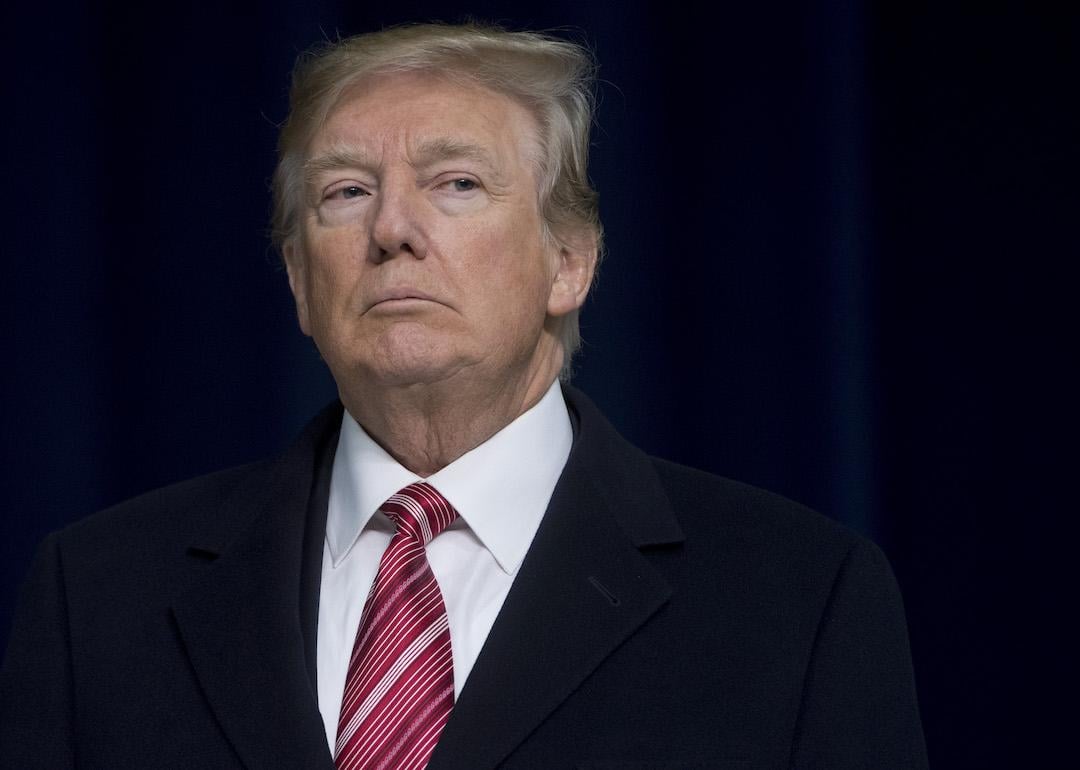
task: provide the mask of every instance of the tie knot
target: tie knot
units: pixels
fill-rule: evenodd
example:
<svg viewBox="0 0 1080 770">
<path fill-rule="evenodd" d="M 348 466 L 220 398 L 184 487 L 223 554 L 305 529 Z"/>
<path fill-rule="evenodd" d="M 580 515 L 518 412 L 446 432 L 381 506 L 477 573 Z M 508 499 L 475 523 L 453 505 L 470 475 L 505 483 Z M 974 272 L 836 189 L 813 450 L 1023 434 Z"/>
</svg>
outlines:
<svg viewBox="0 0 1080 770">
<path fill-rule="evenodd" d="M 458 514 L 451 504 L 432 486 L 425 482 L 415 482 L 391 496 L 379 509 L 394 521 L 398 532 L 406 535 L 425 546 L 455 520 Z"/>
</svg>

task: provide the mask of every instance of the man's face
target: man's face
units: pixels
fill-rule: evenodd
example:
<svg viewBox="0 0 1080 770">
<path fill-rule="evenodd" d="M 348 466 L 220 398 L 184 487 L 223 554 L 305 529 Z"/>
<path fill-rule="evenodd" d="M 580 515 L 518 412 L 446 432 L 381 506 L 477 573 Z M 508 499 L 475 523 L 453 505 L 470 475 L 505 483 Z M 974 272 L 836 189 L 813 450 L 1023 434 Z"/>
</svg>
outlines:
<svg viewBox="0 0 1080 770">
<path fill-rule="evenodd" d="M 543 239 L 533 159 L 537 151 L 535 121 L 522 105 L 482 88 L 452 84 L 440 78 L 417 73 L 381 76 L 350 89 L 315 136 L 307 153 L 307 198 L 298 240 L 286 248 L 286 259 L 302 329 L 312 336 L 340 386 L 350 382 L 403 386 L 441 381 L 471 367 L 477 374 L 527 371 L 537 357 L 546 324 L 581 304 L 586 286 L 571 287 L 562 276 L 566 254 Z"/>
</svg>

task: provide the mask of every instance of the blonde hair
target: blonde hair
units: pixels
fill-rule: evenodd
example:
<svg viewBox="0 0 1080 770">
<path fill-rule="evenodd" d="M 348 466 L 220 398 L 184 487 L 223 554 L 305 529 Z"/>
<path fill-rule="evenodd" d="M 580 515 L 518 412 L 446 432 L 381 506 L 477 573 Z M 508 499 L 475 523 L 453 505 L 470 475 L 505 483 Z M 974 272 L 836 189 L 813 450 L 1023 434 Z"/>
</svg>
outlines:
<svg viewBox="0 0 1080 770">
<path fill-rule="evenodd" d="M 453 80 L 477 84 L 522 103 L 534 117 L 539 128 L 538 199 L 546 237 L 560 244 L 585 242 L 602 254 L 602 233 L 597 194 L 589 182 L 587 171 L 590 127 L 593 122 L 595 66 L 591 53 L 581 45 L 536 32 L 512 32 L 499 27 L 472 23 L 461 25 L 427 24 L 396 27 L 324 44 L 299 58 L 293 72 L 289 115 L 281 127 L 278 144 L 278 162 L 273 179 L 272 240 L 280 251 L 296 234 L 304 196 L 304 165 L 309 144 L 348 88 L 366 78 L 389 73 L 428 71 Z M 581 343 L 577 310 L 563 317 L 559 334 L 565 353 L 564 378 L 569 375 L 569 362 Z"/>
</svg>

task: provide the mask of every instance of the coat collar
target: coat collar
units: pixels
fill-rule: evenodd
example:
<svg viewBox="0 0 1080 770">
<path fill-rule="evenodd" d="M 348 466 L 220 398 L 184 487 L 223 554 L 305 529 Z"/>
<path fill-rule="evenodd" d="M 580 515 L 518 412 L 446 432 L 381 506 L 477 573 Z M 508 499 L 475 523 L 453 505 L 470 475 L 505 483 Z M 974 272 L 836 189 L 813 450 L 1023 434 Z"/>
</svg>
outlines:
<svg viewBox="0 0 1080 770">
<path fill-rule="evenodd" d="M 195 555 L 192 567 L 203 572 L 173 606 L 173 614 L 196 675 L 215 716 L 244 766 L 333 769 L 309 669 L 314 659 L 314 628 L 310 627 L 317 614 L 318 577 L 322 534 L 325 524 L 325 494 L 315 482 L 339 423 L 342 408 L 336 404 L 319 415 L 285 454 L 273 461 L 255 467 L 222 503 L 214 524 L 188 552 Z M 301 601 L 302 591 L 308 592 L 310 601 Z"/>
<path fill-rule="evenodd" d="M 640 552 L 642 546 L 681 543 L 683 536 L 649 458 L 621 438 L 587 397 L 571 387 L 564 391 L 578 426 L 574 447 L 531 548 L 463 690 L 429 764 L 429 770 L 475 770 L 497 766 L 615 650 L 667 601 L 671 588 Z"/>
<path fill-rule="evenodd" d="M 639 550 L 644 546 L 681 543 L 683 536 L 649 458 L 620 437 L 589 399 L 574 388 L 563 389 L 577 429 L 573 449 L 532 545 L 429 763 L 430 770 L 477 770 L 498 765 L 627 638 L 666 602 L 671 589 Z M 218 523 L 194 545 L 203 574 L 172 608 L 182 639 L 215 716 L 245 766 L 333 769 L 312 681 L 322 539 L 325 528 L 327 473 L 343 408 L 336 403 L 321 413 L 281 458 L 253 470 L 222 505 Z"/>
</svg>

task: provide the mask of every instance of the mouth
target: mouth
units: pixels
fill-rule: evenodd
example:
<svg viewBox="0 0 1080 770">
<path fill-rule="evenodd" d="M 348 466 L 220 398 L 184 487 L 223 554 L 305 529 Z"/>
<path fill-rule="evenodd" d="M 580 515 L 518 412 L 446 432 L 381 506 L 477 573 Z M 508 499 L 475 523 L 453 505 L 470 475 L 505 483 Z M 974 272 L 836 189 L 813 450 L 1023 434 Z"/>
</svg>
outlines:
<svg viewBox="0 0 1080 770">
<path fill-rule="evenodd" d="M 433 296 L 420 290 L 410 287 L 400 287 L 379 292 L 370 301 L 368 309 L 393 310 L 406 310 L 420 307 L 429 303 L 443 304 Z"/>
</svg>

